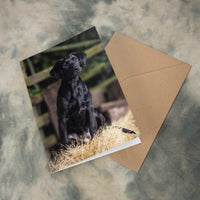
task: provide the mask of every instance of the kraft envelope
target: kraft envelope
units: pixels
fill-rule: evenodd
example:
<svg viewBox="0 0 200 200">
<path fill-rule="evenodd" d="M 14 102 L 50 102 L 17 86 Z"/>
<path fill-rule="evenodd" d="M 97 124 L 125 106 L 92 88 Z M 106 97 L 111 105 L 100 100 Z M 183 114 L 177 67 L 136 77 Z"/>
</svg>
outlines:
<svg viewBox="0 0 200 200">
<path fill-rule="evenodd" d="M 141 132 L 141 139 L 142 143 L 136 146 L 111 154 L 110 157 L 131 169 L 138 172 L 155 138 L 166 116 L 186 77 L 190 70 L 191 66 L 181 61 L 140 43 L 137 41 L 124 36 L 118 33 L 115 33 L 107 45 L 105 49 L 115 72 L 130 107 Z"/>
</svg>

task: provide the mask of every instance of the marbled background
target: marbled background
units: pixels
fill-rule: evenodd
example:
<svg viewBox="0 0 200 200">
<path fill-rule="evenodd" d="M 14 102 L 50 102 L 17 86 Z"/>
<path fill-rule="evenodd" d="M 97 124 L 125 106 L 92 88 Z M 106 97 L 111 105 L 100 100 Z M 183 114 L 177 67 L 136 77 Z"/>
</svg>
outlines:
<svg viewBox="0 0 200 200">
<path fill-rule="evenodd" d="M 200 91 L 200 0 L 194 0 L 152 0 L 148 1 L 142 0 L 106 0 L 102 1 L 94 0 L 71 0 L 63 1 L 53 0 L 49 1 L 23 0 L 1 0 L 0 5 L 0 182 L 0 199 L 5 200 L 43 199 L 76 200 L 116 200 L 146 200 L 150 199 L 169 200 L 174 199 L 179 200 L 195 200 L 200 199 Z M 22 73 L 20 68 L 19 61 L 67 39 L 72 36 L 95 25 L 105 45 L 113 33 L 115 31 L 140 41 L 192 65 L 192 69 L 168 115 L 139 173 L 134 172 L 107 157 L 103 158 L 51 175 L 48 168 L 46 157 L 34 117 Z"/>
</svg>

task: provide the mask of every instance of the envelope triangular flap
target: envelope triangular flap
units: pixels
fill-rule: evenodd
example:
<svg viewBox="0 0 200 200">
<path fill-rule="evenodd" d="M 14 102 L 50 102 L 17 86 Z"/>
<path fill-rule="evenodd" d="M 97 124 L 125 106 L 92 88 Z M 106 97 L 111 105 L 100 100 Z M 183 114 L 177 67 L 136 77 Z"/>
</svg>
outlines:
<svg viewBox="0 0 200 200">
<path fill-rule="evenodd" d="M 136 146 L 111 154 L 110 157 L 115 160 L 135 171 L 139 171 L 140 168 L 162 124 L 170 108 L 182 85 L 191 67 L 191 66 L 183 62 L 162 53 L 136 41 L 116 33 L 114 35 L 106 47 L 106 51 L 124 93 L 127 101 L 132 111 L 141 132 L 141 139 L 142 143 Z"/>
</svg>

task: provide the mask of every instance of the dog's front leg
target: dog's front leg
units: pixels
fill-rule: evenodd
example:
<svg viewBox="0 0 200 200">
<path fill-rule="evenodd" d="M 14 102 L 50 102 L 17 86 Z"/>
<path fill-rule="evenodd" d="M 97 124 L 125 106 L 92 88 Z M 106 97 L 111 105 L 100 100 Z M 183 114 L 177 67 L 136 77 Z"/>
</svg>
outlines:
<svg viewBox="0 0 200 200">
<path fill-rule="evenodd" d="M 67 118 L 63 116 L 60 116 L 58 120 L 59 127 L 60 141 L 62 143 L 68 144 L 66 143 L 68 143 L 67 132 L 66 121 L 67 123 Z"/>
<path fill-rule="evenodd" d="M 94 113 L 94 109 L 92 108 L 93 109 L 89 109 L 88 112 L 88 117 L 87 122 L 89 122 L 88 125 L 90 128 L 90 133 L 93 138 L 94 135 L 97 131 L 98 130 L 97 123 Z"/>
</svg>

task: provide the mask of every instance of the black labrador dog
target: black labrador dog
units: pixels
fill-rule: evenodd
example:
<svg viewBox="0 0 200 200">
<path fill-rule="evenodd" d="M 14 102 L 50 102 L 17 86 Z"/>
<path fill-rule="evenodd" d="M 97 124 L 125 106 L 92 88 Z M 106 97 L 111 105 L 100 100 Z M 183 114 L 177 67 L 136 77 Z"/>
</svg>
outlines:
<svg viewBox="0 0 200 200">
<path fill-rule="evenodd" d="M 92 101 L 92 97 L 87 85 L 83 82 L 79 76 L 82 70 L 82 67 L 86 65 L 87 55 L 82 52 L 74 52 L 57 61 L 50 73 L 51 76 L 57 79 L 62 79 L 61 85 L 58 92 L 57 99 L 57 109 L 59 132 L 60 138 L 60 142 L 69 145 L 73 142 L 82 140 L 85 143 L 90 141 L 101 126 L 104 126 L 105 120 L 104 116 L 94 108 Z"/>
</svg>

